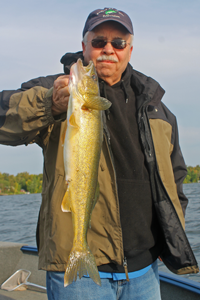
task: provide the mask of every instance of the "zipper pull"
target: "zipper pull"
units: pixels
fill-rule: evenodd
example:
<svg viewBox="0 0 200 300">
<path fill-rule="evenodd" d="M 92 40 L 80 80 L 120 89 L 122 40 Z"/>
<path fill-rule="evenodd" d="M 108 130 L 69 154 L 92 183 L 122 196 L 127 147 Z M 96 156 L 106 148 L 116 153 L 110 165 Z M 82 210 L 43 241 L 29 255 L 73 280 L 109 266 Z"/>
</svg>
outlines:
<svg viewBox="0 0 200 300">
<path fill-rule="evenodd" d="M 129 281 L 128 270 L 127 261 L 126 257 L 124 257 L 123 264 L 123 265 L 125 272 L 126 276 L 126 280 Z"/>
</svg>

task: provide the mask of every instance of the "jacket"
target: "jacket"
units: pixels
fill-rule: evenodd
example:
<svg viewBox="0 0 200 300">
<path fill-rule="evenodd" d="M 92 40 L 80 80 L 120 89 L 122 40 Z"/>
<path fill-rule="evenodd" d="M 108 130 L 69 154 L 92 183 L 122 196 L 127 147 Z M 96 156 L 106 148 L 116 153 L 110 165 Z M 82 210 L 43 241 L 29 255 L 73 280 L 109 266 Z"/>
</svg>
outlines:
<svg viewBox="0 0 200 300">
<path fill-rule="evenodd" d="M 72 222 L 70 213 L 61 212 L 61 203 L 66 189 L 62 149 L 61 133 L 64 127 L 66 114 L 61 115 L 54 118 L 51 113 L 51 103 L 53 81 L 61 74 L 51 76 L 41 77 L 22 84 L 21 89 L 14 91 L 4 91 L 0 93 L 0 144 L 16 146 L 23 144 L 36 143 L 42 148 L 44 157 L 42 201 L 38 220 L 37 233 L 37 242 L 39 253 L 39 269 L 55 271 L 64 271 L 67 259 L 72 246 L 73 238 Z M 187 204 L 187 200 L 182 191 L 182 184 L 187 172 L 179 145 L 176 118 L 161 101 L 164 91 L 155 80 L 136 71 L 131 66 L 131 84 L 136 94 L 137 106 L 137 119 L 139 127 L 139 132 L 148 168 L 153 200 L 164 238 L 164 249 L 161 256 L 167 267 L 173 272 L 178 274 L 195 273 L 199 271 L 197 263 L 184 230 L 184 215 Z M 122 265 L 124 258 L 122 235 L 119 212 L 119 204 L 116 181 L 116 176 L 109 136 L 105 121 L 104 132 L 104 137 L 99 166 L 98 178 L 100 189 L 100 195 L 92 214 L 91 226 L 88 230 L 87 240 L 90 248 L 95 257 L 98 266 L 112 262 Z M 64 65 L 64 69 L 67 74 L 72 63 L 76 61 L 78 57 L 82 57 L 82 52 L 65 55 L 61 61 Z"/>
</svg>

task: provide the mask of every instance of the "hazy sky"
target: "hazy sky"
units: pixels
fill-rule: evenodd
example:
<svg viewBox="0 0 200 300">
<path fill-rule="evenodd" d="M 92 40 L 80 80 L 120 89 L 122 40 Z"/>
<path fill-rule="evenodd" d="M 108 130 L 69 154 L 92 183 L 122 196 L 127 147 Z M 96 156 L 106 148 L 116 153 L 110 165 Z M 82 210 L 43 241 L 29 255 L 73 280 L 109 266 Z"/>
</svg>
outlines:
<svg viewBox="0 0 200 300">
<path fill-rule="evenodd" d="M 134 41 L 134 48 L 131 63 L 135 69 L 157 80 L 166 91 L 163 101 L 176 116 L 178 121 L 181 148 L 187 165 L 195 166 L 200 163 L 200 125 L 199 121 L 200 99 L 199 93 L 200 83 L 200 0 L 146 0 L 84 1 L 76 0 L 72 1 L 64 0 L 9 0 L 1 1 L 0 20 L 0 90 L 20 88 L 21 83 L 35 77 L 48 75 L 62 72 L 62 66 L 59 59 L 67 52 L 75 52 L 81 50 L 82 29 L 89 13 L 94 9 L 108 7 L 120 9 L 128 13 L 133 22 L 135 36 Z M 36 145 L 12 147 L 8 146 L 0 146 L 0 172 L 6 172 L 15 175 L 20 172 L 26 171 L 33 174 L 38 174 L 42 172 L 42 166 L 43 162 L 41 149 Z"/>
</svg>

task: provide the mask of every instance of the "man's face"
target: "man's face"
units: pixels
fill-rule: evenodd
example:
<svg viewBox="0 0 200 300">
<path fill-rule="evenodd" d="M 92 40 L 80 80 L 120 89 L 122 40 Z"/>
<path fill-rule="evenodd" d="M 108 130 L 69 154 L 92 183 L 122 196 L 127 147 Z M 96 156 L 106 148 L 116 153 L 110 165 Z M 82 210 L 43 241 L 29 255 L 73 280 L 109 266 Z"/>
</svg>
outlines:
<svg viewBox="0 0 200 300">
<path fill-rule="evenodd" d="M 109 41 L 103 48 L 93 48 L 91 42 L 95 38 L 102 38 L 105 40 L 111 41 L 114 39 L 119 38 L 124 40 L 129 44 L 132 36 L 128 33 L 127 33 L 123 26 L 116 22 L 105 22 L 94 28 L 94 30 L 88 33 L 86 46 L 84 43 L 82 43 L 84 60 L 87 65 L 91 59 L 96 67 L 96 69 L 98 76 L 108 83 L 110 86 L 120 81 L 122 74 L 126 68 L 128 63 L 130 60 L 133 47 L 128 44 L 125 49 L 115 49 Z M 98 60 L 103 55 L 108 56 L 102 60 Z"/>
</svg>

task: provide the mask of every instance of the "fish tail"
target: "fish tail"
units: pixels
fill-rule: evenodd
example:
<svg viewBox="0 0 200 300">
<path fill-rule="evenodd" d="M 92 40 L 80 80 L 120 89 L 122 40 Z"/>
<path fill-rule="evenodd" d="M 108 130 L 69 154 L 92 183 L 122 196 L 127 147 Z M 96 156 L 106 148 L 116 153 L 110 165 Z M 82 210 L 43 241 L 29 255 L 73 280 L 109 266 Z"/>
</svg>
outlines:
<svg viewBox="0 0 200 300">
<path fill-rule="evenodd" d="M 80 250 L 72 249 L 67 262 L 67 265 L 64 277 L 64 284 L 65 288 L 67 286 L 77 279 L 77 275 L 78 273 L 80 279 L 83 276 L 88 274 L 90 277 L 96 284 L 101 285 L 101 282 L 98 270 L 95 261 L 94 257 L 90 250 L 88 245 L 86 249 L 81 251 Z"/>
</svg>

